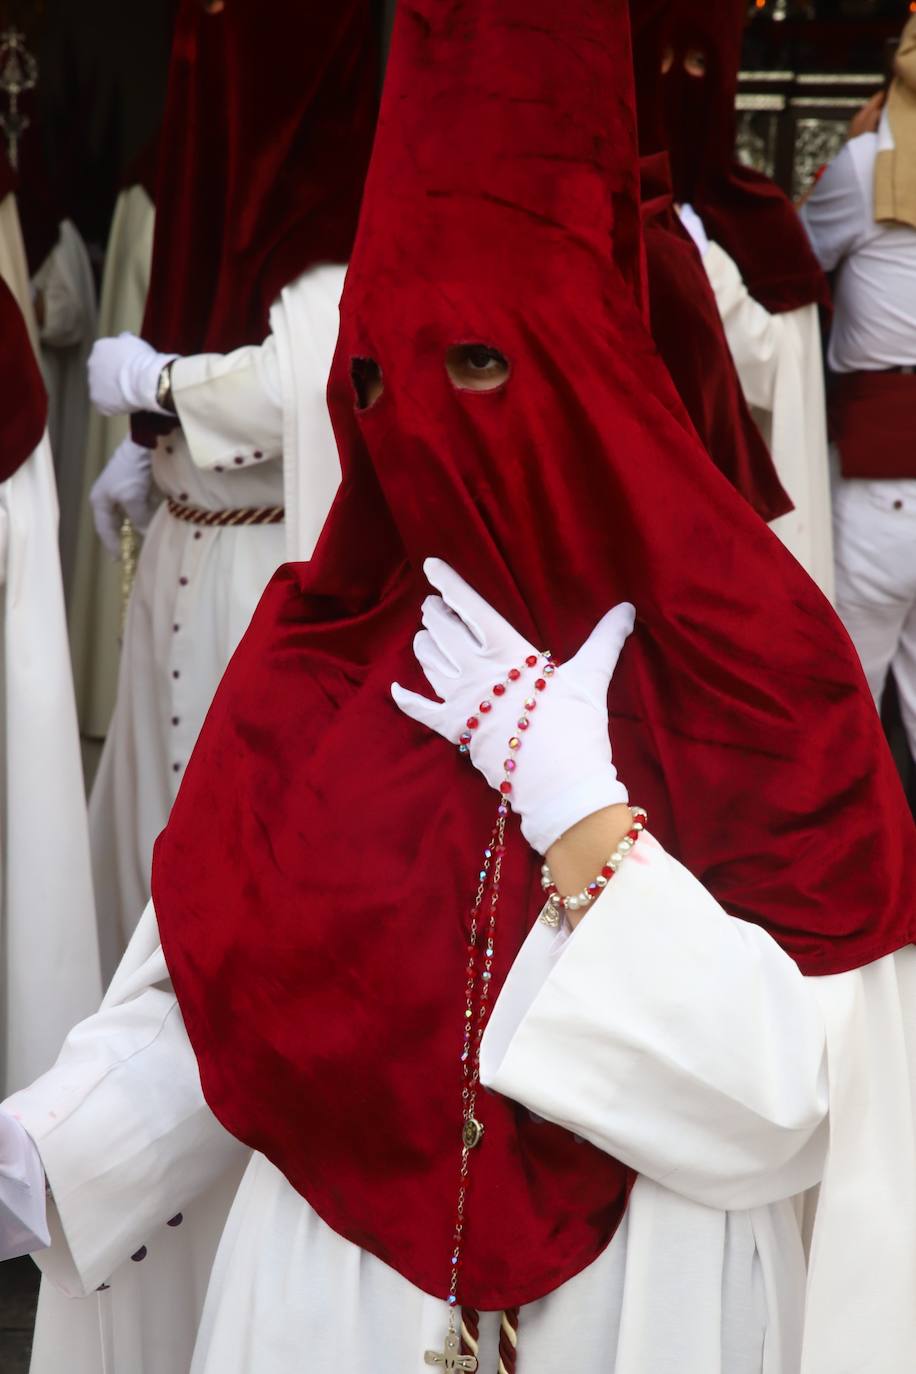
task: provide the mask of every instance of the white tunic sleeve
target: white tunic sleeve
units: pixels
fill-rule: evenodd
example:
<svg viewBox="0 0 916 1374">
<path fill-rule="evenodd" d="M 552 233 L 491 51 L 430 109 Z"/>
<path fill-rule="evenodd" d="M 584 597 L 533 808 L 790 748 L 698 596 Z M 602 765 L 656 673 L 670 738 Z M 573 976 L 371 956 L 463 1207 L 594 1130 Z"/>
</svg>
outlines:
<svg viewBox="0 0 916 1374">
<path fill-rule="evenodd" d="M 176 359 L 171 369 L 172 398 L 194 463 L 202 468 L 243 466 L 236 461 L 241 458 L 245 464 L 279 458 L 283 449 L 283 402 L 275 338 L 270 334 L 263 344 L 242 347 L 228 354 L 203 354 Z"/>
<path fill-rule="evenodd" d="M 739 374 L 745 397 L 749 404 L 764 410 L 772 410 L 785 333 L 785 315 L 770 313 L 749 294 L 736 263 L 715 243 L 711 243 L 703 260 L 717 303 L 731 353 Z"/>
<path fill-rule="evenodd" d="M 854 249 L 873 226 L 873 214 L 861 184 L 856 165 L 856 154 L 859 150 L 847 144 L 827 168 L 813 188 L 799 213 L 814 252 L 824 271 L 831 272 Z M 877 143 L 877 136 L 872 133 L 862 136 L 869 148 Z"/>
<path fill-rule="evenodd" d="M 89 1293 L 144 1244 L 153 1232 L 196 1198 L 245 1155 L 245 1148 L 220 1126 L 204 1101 L 196 1062 L 169 979 L 151 905 L 146 910 L 99 1012 L 73 1028 L 54 1067 L 29 1087 L 11 1096 L 2 1107 L 25 1127 L 38 1148 L 53 1197 L 48 1219 L 53 1245 L 35 1257 L 42 1270 L 72 1296 Z"/>
<path fill-rule="evenodd" d="M 795 964 L 761 928 L 728 916 L 699 883 L 646 834 L 572 936 L 557 949 L 557 936 L 536 924 L 509 975 L 482 1043 L 481 1076 L 483 1083 L 583 1137 L 655 1181 L 693 1201 L 725 1210 L 753 1208 L 798 1193 L 820 1179 L 826 1150 L 828 1090 L 824 1020 L 816 998 Z"/>
</svg>

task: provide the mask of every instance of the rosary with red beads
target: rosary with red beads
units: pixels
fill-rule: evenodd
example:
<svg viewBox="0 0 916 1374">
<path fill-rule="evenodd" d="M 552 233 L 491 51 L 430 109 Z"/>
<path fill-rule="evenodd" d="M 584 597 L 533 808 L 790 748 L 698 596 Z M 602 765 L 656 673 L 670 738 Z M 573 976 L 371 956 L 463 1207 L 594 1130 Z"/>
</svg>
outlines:
<svg viewBox="0 0 916 1374">
<path fill-rule="evenodd" d="M 443 1351 L 425 1351 L 425 1364 L 450 1373 L 473 1374 L 478 1370 L 479 1320 L 477 1309 L 461 1306 L 458 1295 L 471 1153 L 482 1143 L 486 1125 L 476 1117 L 481 1045 L 489 1003 L 506 824 L 519 752 L 541 694 L 558 668 L 549 653 L 528 655 L 523 668 L 514 667 L 492 689 L 493 697 L 502 698 L 522 677 L 525 669 L 534 670 L 543 658 L 541 671 L 517 721 L 517 730 L 508 741 L 495 823 L 483 855 L 471 917 L 466 970 L 465 1005 L 460 1056 L 462 1066 L 461 1151 L 448 1295 L 449 1321 Z M 559 926 L 561 912 L 585 908 L 600 894 L 647 823 L 645 810 L 633 807 L 631 828 L 594 881 L 573 897 L 561 897 L 546 864 L 542 868 L 542 885 L 546 899 L 540 919 L 549 926 Z M 513 1308 L 501 1312 L 498 1374 L 515 1374 L 518 1340 L 519 1309 Z M 480 716 L 471 715 L 459 740 L 459 752 L 468 756 L 474 732 L 480 727 Z M 479 704 L 479 714 L 486 716 L 494 707 L 487 698 Z M 487 895 L 486 931 L 482 933 L 482 916 Z"/>
</svg>

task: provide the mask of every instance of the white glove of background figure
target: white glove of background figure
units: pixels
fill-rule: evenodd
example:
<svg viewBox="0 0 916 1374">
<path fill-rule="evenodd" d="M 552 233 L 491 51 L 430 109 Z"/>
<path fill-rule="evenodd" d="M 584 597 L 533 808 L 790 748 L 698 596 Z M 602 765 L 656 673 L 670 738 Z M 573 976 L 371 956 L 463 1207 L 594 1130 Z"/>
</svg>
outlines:
<svg viewBox="0 0 916 1374">
<path fill-rule="evenodd" d="M 539 653 L 442 560 L 430 559 L 423 565 L 427 578 L 442 595 L 427 597 L 421 609 L 424 628 L 414 639 L 414 652 L 441 704 L 392 683 L 392 697 L 403 712 L 457 745 L 472 715 L 481 723 L 471 734 L 470 759 L 495 790 L 506 777 L 504 762 L 510 754 L 507 741 L 516 734 L 520 740 L 510 799 L 528 843 L 542 855 L 569 828 L 587 816 L 610 805 L 628 801 L 628 795 L 614 768 L 609 737 L 607 693 L 621 650 L 634 625 L 634 606 L 623 602 L 602 618 L 578 653 L 548 679 L 545 691 L 532 690 L 538 671 L 524 667 L 527 656 Z M 508 683 L 504 696 L 494 695 L 493 688 L 515 666 L 523 669 L 520 680 Z M 530 727 L 522 734 L 517 730 L 518 717 L 527 714 L 522 703 L 533 698 L 537 704 L 530 712 Z M 482 700 L 492 702 L 492 710 L 481 714 L 479 707 Z"/>
<path fill-rule="evenodd" d="M 151 503 L 151 451 L 135 443 L 128 435 L 119 445 L 92 487 L 89 498 L 97 534 L 107 550 L 116 559 L 120 557 L 120 533 L 123 515 L 127 515 L 135 529 L 144 534 L 155 511 Z"/>
<path fill-rule="evenodd" d="M 710 242 L 701 219 L 690 203 L 682 203 L 677 206 L 677 211 L 683 226 L 690 235 L 701 256 L 704 258 L 710 246 Z"/>
<path fill-rule="evenodd" d="M 30 1136 L 14 1118 L 0 1109 L 0 1261 L 34 1252 L 51 1244 L 48 1230 L 44 1171 L 39 1153 Z"/>
<path fill-rule="evenodd" d="M 134 334 L 125 331 L 119 335 L 97 340 L 88 359 L 88 382 L 92 403 L 101 414 L 109 416 L 140 411 L 168 414 L 156 401 L 156 391 L 161 372 L 177 355 L 160 353 Z"/>
</svg>

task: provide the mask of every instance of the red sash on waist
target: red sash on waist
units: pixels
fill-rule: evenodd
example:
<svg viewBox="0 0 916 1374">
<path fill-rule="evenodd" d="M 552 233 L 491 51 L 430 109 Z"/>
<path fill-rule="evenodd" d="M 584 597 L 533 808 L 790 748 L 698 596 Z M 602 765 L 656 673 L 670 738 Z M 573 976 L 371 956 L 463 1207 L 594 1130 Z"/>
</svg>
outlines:
<svg viewBox="0 0 916 1374">
<path fill-rule="evenodd" d="M 916 478 L 916 374 L 890 371 L 835 374 L 830 392 L 829 409 L 830 436 L 838 447 L 843 476 L 847 478 Z"/>
</svg>

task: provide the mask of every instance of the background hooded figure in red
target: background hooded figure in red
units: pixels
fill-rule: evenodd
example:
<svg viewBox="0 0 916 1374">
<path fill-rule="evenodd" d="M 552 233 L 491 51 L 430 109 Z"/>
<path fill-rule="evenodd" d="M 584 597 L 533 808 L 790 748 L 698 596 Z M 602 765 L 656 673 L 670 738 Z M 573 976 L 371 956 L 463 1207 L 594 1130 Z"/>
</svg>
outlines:
<svg viewBox="0 0 916 1374">
<path fill-rule="evenodd" d="M 743 0 L 673 0 L 670 65 L 665 79 L 666 126 L 676 200 L 694 205 L 709 235 L 735 260 L 750 294 L 771 313 L 789 312 L 814 302 L 829 307 L 830 289 L 790 199 L 769 177 L 739 162 L 735 154 L 736 121 L 735 106 L 746 10 Z M 697 53 L 705 63 L 705 75 L 686 70 L 685 57 Z"/>
<path fill-rule="evenodd" d="M 646 259 L 651 333 L 700 438 L 716 465 L 766 521 L 790 511 L 791 503 L 781 485 L 766 444 L 748 410 L 706 272 L 674 208 L 662 104 L 663 81 L 662 64 L 674 25 L 672 0 L 630 0 L 639 144 L 642 222 Z"/>
<path fill-rule="evenodd" d="M 217 694 L 154 860 L 153 893 L 164 946 L 210 1108 L 230 1131 L 265 1154 L 332 1228 L 432 1294 L 446 1295 L 460 1110 L 455 1027 L 461 1004 L 470 906 L 492 818 L 493 794 L 460 757 L 392 705 L 392 681 L 423 688 L 412 650 L 428 555 L 447 560 L 525 637 L 565 661 L 613 604 L 631 600 L 638 620 L 614 678 L 610 729 L 619 775 L 650 814 L 653 831 L 729 912 L 763 927 L 808 975 L 850 970 L 910 943 L 916 933 L 916 868 L 911 821 L 855 656 L 829 605 L 700 448 L 648 336 L 639 305 L 638 168 L 625 0 L 485 5 L 402 0 L 329 391 L 343 469 L 342 486 L 311 564 L 285 566 L 271 583 Z M 538 1299 L 587 1266 L 613 1237 L 634 1176 L 605 1153 L 494 1095 L 475 1172 L 459 1297 L 477 1308 L 505 1308 Z M 494 998 L 540 908 L 539 859 L 512 828 L 503 866 L 501 932 Z M 455 386 L 455 369 L 483 371 L 506 360 L 507 380 L 486 393 Z"/>
</svg>

